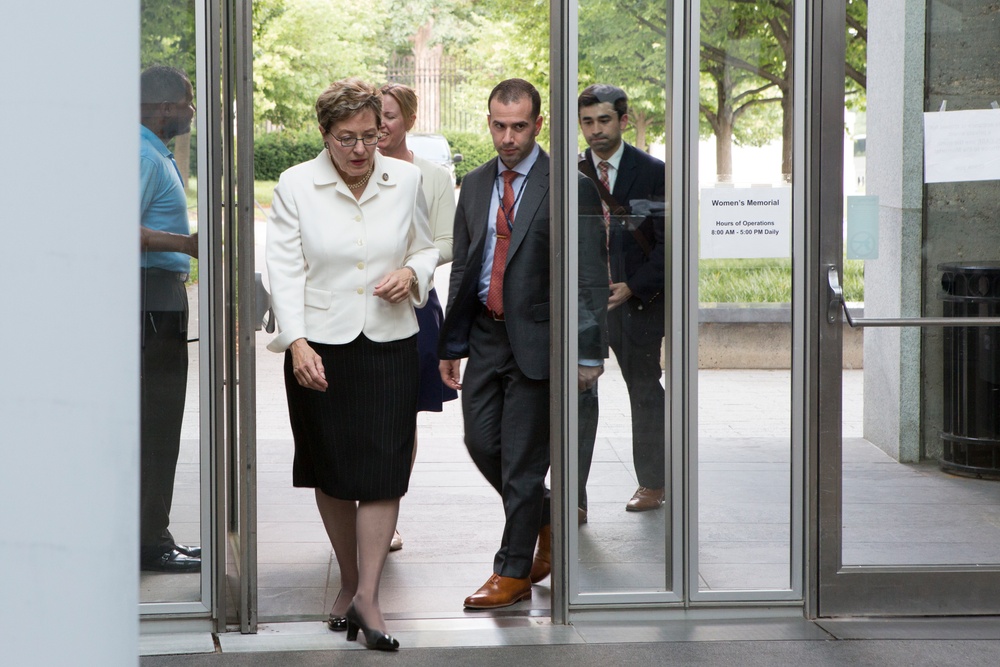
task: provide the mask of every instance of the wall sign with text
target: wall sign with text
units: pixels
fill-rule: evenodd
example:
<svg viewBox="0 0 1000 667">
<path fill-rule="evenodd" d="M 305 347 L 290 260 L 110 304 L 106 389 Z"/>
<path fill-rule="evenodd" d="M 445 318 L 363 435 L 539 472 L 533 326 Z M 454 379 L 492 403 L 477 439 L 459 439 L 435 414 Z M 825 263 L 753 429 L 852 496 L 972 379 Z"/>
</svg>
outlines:
<svg viewBox="0 0 1000 667">
<path fill-rule="evenodd" d="M 701 192 L 700 229 L 700 257 L 704 259 L 713 258 L 785 258 L 791 256 L 791 187 L 774 187 L 722 188 L 705 188 Z"/>
</svg>

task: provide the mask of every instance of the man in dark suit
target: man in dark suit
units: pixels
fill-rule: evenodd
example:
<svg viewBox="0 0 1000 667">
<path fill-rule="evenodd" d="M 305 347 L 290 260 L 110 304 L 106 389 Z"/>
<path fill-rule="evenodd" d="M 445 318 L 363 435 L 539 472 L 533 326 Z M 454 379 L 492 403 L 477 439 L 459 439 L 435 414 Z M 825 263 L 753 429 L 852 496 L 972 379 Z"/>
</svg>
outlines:
<svg viewBox="0 0 1000 667">
<path fill-rule="evenodd" d="M 598 83 L 585 89 L 578 98 L 579 123 L 589 148 L 582 154 L 578 167 L 598 186 L 609 228 L 610 292 L 608 320 L 610 344 L 620 365 L 630 398 L 632 423 L 633 457 L 639 487 L 626 506 L 626 511 L 647 511 L 662 507 L 665 491 L 665 392 L 660 382 L 660 358 L 664 327 L 664 219 L 665 163 L 622 141 L 622 132 L 628 125 L 628 97 L 622 89 Z M 586 485 L 593 454 L 598 405 L 595 384 L 589 401 L 581 400 L 580 426 L 579 521 L 586 522 L 587 513 Z"/>
<path fill-rule="evenodd" d="M 519 78 L 500 82 L 490 94 L 488 124 L 498 156 L 465 176 L 457 207 L 454 231 L 454 254 L 447 311 L 439 339 L 440 371 L 445 384 L 461 391 L 466 447 L 479 470 L 501 495 L 505 512 L 505 526 L 492 577 L 475 593 L 466 598 L 465 607 L 476 609 L 501 608 L 531 597 L 531 586 L 550 574 L 549 498 L 543 482 L 549 467 L 550 265 L 549 158 L 534 141 L 542 126 L 539 94 L 533 85 Z M 607 285 L 602 225 L 598 225 L 600 205 L 596 190 L 582 178 L 583 207 L 595 213 L 580 227 L 582 276 L 581 304 L 591 304 L 591 310 L 581 314 L 581 344 L 587 357 L 600 361 L 606 356 L 603 332 Z M 580 386 L 590 386 L 603 369 L 599 366 L 578 369 Z M 460 359 L 469 357 L 461 378 Z"/>
</svg>

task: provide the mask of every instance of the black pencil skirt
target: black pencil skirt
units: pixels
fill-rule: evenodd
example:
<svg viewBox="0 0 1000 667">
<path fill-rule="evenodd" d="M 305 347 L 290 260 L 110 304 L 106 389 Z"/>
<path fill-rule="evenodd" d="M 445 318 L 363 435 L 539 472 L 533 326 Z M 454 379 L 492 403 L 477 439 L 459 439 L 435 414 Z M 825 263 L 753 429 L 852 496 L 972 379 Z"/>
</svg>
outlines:
<svg viewBox="0 0 1000 667">
<path fill-rule="evenodd" d="M 318 488 L 329 496 L 346 500 L 376 500 L 402 497 L 407 492 L 416 423 L 416 407 L 418 383 L 417 337 L 383 343 L 373 342 L 362 335 L 350 343 L 342 345 L 309 344 L 322 358 L 329 389 L 323 392 L 301 387 L 293 375 L 290 351 L 286 351 L 284 368 L 286 391 L 295 446 L 292 481 L 295 487 Z"/>
</svg>

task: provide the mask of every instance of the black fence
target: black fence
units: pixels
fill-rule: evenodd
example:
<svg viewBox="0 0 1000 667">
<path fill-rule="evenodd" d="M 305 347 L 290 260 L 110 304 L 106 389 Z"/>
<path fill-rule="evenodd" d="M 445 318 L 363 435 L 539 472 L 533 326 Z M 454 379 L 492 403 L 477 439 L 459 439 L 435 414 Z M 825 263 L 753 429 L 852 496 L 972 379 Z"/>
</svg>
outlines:
<svg viewBox="0 0 1000 667">
<path fill-rule="evenodd" d="M 444 55 L 433 48 L 431 52 L 418 57 L 413 55 L 393 56 L 387 68 L 387 82 L 409 85 L 416 91 L 419 101 L 419 107 L 414 131 L 438 133 L 449 131 L 454 132 L 479 131 L 483 129 L 485 110 L 479 114 L 469 111 L 462 98 L 463 88 L 467 82 L 465 74 L 467 63 L 456 58 Z"/>
</svg>

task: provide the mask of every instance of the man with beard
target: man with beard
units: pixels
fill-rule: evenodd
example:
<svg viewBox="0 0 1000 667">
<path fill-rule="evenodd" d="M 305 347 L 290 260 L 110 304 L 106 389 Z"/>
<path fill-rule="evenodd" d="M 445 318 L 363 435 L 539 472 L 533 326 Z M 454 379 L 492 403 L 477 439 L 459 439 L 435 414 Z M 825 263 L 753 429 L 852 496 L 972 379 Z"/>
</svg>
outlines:
<svg viewBox="0 0 1000 667">
<path fill-rule="evenodd" d="M 140 216 L 142 321 L 141 388 L 140 568 L 147 571 L 189 572 L 201 569 L 201 548 L 177 544 L 168 529 L 187 384 L 188 358 L 187 347 L 188 303 L 185 285 L 190 268 L 190 257 L 197 257 L 197 234 L 190 234 L 184 183 L 167 142 L 190 131 L 194 113 L 192 84 L 180 69 L 154 65 L 141 74 L 141 146 L 140 153 L 141 203 Z"/>
<path fill-rule="evenodd" d="M 665 219 L 664 215 L 665 163 L 622 141 L 622 132 L 628 125 L 628 97 L 621 88 L 599 83 L 585 89 L 578 98 L 578 120 L 589 148 L 581 155 L 578 168 L 598 186 L 608 227 L 610 290 L 608 321 L 609 343 L 619 363 L 630 398 L 634 464 L 639 487 L 624 509 L 638 512 L 658 509 L 663 504 L 665 493 L 665 393 L 660 381 L 661 372 L 660 357 L 664 328 Z M 579 523 L 587 522 L 586 485 L 593 454 L 597 423 L 597 385 L 590 396 L 581 397 L 580 426 Z"/>
<path fill-rule="evenodd" d="M 524 79 L 509 79 L 498 84 L 488 97 L 489 127 L 498 156 L 464 176 L 454 224 L 454 252 L 447 313 L 440 333 L 438 350 L 442 380 L 452 389 L 461 389 L 466 446 L 477 468 L 502 497 L 506 523 L 489 580 L 463 602 L 469 609 L 490 609 L 508 606 L 531 597 L 531 587 L 551 574 L 550 503 L 544 480 L 550 464 L 549 381 L 550 357 L 550 271 L 549 157 L 535 142 L 543 123 L 538 90 Z M 592 363 L 578 368 L 579 388 L 590 387 L 600 374 L 606 353 L 605 316 L 608 289 L 605 238 L 596 188 L 583 176 L 579 176 L 580 357 Z M 464 378 L 459 363 L 467 356 Z"/>
</svg>

